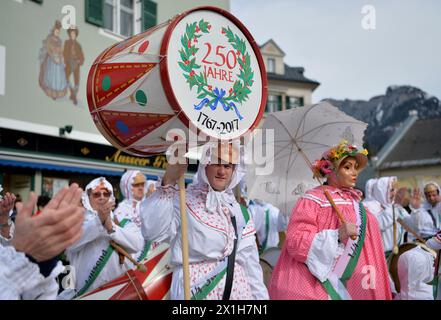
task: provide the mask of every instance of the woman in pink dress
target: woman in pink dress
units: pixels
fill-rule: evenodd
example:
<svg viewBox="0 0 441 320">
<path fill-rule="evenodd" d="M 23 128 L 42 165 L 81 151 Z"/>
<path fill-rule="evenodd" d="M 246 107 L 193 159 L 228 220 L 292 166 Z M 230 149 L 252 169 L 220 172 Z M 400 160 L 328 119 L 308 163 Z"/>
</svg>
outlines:
<svg viewBox="0 0 441 320">
<path fill-rule="evenodd" d="M 391 299 L 391 294 L 388 277 L 388 272 L 384 255 L 380 232 L 376 219 L 361 204 L 361 191 L 354 189 L 358 175 L 367 163 L 367 150 L 360 151 L 345 140 L 325 153 L 322 158 L 314 163 L 313 170 L 316 175 L 327 180 L 325 185 L 311 189 L 298 201 L 291 216 L 282 253 L 272 275 L 269 290 L 270 298 L 283 300 L 294 299 L 353 299 L 360 300 L 364 299 L 385 300 Z M 345 222 L 341 223 L 336 212 L 324 192 L 326 190 L 342 214 Z"/>
</svg>

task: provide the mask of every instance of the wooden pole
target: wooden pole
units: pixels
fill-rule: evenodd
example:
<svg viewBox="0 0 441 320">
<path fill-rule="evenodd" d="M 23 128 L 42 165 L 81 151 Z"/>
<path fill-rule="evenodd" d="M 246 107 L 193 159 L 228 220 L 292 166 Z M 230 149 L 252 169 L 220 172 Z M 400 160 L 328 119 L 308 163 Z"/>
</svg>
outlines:
<svg viewBox="0 0 441 320">
<path fill-rule="evenodd" d="M 393 251 L 392 251 L 394 255 L 398 254 L 399 251 L 397 241 L 398 243 L 397 234 L 397 226 L 396 217 L 395 206 L 393 203 L 392 207 L 393 213 Z"/>
<path fill-rule="evenodd" d="M 190 281 L 189 264 L 189 251 L 188 247 L 187 226 L 186 203 L 186 199 L 185 180 L 183 173 L 179 180 L 179 184 L 180 206 L 181 224 L 182 246 L 182 260 L 183 266 L 184 288 L 184 300 L 190 300 L 190 286 L 189 279 Z"/>
<path fill-rule="evenodd" d="M 426 243 L 426 241 L 415 231 L 409 226 L 400 218 L 399 219 L 398 217 L 397 222 L 401 224 L 406 231 L 410 233 L 421 242 L 424 243 Z"/>
<path fill-rule="evenodd" d="M 324 193 L 326 197 L 331 204 L 331 205 L 335 210 L 337 214 L 339 219 L 342 224 L 345 223 L 345 220 L 343 215 L 338 207 L 335 203 L 333 199 L 326 188 L 324 186 Z M 352 235 L 351 238 L 352 240 L 356 240 L 357 236 Z"/>
<path fill-rule="evenodd" d="M 135 265 L 138 269 L 139 270 L 144 273 L 147 272 L 147 268 L 141 263 L 137 262 L 127 251 L 114 241 L 112 240 L 111 239 L 110 244 L 116 251 L 124 256 Z"/>
</svg>

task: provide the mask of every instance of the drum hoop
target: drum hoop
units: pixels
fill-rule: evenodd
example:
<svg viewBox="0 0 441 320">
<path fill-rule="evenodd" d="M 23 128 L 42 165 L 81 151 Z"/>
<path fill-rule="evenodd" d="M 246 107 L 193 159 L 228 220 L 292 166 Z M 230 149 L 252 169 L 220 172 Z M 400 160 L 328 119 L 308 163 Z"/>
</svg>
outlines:
<svg viewBox="0 0 441 320">
<path fill-rule="evenodd" d="M 190 126 L 190 120 L 181 107 L 172 89 L 169 72 L 167 65 L 168 60 L 166 55 L 172 33 L 176 26 L 183 18 L 191 13 L 204 10 L 217 12 L 233 22 L 245 36 L 252 48 L 257 59 L 261 74 L 262 87 L 261 102 L 259 112 L 254 122 L 243 135 L 252 132 L 258 125 L 264 113 L 266 103 L 268 84 L 265 66 L 260 50 L 251 34 L 240 20 L 227 11 L 213 6 L 200 6 L 182 13 L 173 19 L 165 32 L 161 45 L 160 51 L 160 55 L 164 57 L 160 62 L 160 68 L 161 82 L 168 101 L 175 113 L 184 124 L 188 127 Z M 198 127 L 197 131 L 201 131 Z M 208 135 L 211 136 L 210 134 L 203 132 Z"/>
<path fill-rule="evenodd" d="M 262 258 L 259 258 L 259 262 L 262 262 L 269 266 L 271 269 L 272 270 L 275 268 L 266 260 Z"/>
<path fill-rule="evenodd" d="M 271 265 L 272 267 L 273 269 L 277 263 L 277 262 L 280 257 L 281 253 L 281 249 L 280 249 L 277 247 L 270 247 L 261 254 L 259 258 L 264 261 Z M 274 252 L 276 252 L 278 253 L 278 257 L 274 265 L 273 267 L 270 262 L 267 260 L 269 255 Z"/>
</svg>

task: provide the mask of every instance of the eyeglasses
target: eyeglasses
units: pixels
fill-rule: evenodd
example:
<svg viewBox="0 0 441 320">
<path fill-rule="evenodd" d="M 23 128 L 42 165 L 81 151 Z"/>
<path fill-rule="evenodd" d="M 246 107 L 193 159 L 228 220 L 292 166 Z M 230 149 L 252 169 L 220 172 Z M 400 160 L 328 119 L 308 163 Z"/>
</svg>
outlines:
<svg viewBox="0 0 441 320">
<path fill-rule="evenodd" d="M 97 199 L 101 197 L 102 196 L 106 198 L 109 198 L 111 194 L 110 192 L 94 192 L 96 193 L 92 193 L 92 196 Z"/>
</svg>

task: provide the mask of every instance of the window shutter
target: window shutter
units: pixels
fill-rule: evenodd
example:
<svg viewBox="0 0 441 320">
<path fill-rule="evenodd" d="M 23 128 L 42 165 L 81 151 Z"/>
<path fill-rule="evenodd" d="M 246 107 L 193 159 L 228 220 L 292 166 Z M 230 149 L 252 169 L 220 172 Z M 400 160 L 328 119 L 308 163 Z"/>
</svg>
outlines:
<svg viewBox="0 0 441 320">
<path fill-rule="evenodd" d="M 268 113 L 271 111 L 270 108 L 270 103 L 267 98 L 266 108 L 265 106 L 265 112 Z"/>
<path fill-rule="evenodd" d="M 282 96 L 280 95 L 276 96 L 278 97 L 277 103 L 278 103 L 277 107 L 277 111 L 281 111 L 282 109 Z"/>
<path fill-rule="evenodd" d="M 157 23 L 157 3 L 149 0 L 142 0 L 142 30 L 144 31 L 156 25 Z"/>
<path fill-rule="evenodd" d="M 103 21 L 104 4 L 104 0 L 85 0 L 85 10 L 86 22 L 90 23 L 97 26 L 102 27 L 104 22 Z"/>
</svg>

